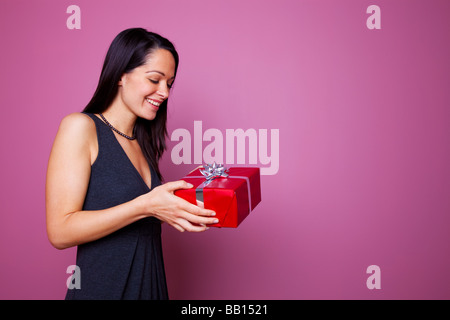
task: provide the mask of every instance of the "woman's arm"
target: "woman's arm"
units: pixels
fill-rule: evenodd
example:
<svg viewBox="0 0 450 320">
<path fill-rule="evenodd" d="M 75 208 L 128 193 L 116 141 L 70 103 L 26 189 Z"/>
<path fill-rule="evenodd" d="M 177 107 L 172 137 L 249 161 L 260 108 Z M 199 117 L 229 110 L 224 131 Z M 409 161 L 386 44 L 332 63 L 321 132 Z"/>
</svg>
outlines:
<svg viewBox="0 0 450 320">
<path fill-rule="evenodd" d="M 65 117 L 62 121 L 54 142 L 48 165 L 46 187 L 46 205 L 47 231 L 50 242 L 58 249 L 62 249 L 99 239 L 125 226 L 142 218 L 152 216 L 167 222 L 180 231 L 206 231 L 206 224 L 214 223 L 213 211 L 200 208 L 174 195 L 173 192 L 177 189 L 192 187 L 187 183 L 183 181 L 172 182 L 155 188 L 150 192 L 126 203 L 107 209 L 95 211 L 82 211 L 83 205 L 89 183 L 91 164 L 98 152 L 95 123 L 87 116 L 79 113 L 75 113 Z"/>
</svg>

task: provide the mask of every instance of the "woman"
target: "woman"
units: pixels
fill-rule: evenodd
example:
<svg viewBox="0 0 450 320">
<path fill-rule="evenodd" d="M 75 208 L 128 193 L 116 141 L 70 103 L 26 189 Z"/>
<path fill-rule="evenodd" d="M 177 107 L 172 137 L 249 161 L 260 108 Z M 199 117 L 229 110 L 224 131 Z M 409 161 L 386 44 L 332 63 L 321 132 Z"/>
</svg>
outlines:
<svg viewBox="0 0 450 320">
<path fill-rule="evenodd" d="M 174 82 L 179 61 L 177 52 L 171 42 L 157 34 L 138 28 L 123 30 L 113 41 L 107 53 L 97 88 L 93 97 L 82 113 L 71 114 L 62 119 L 50 156 L 47 175 L 46 196 L 47 232 L 51 244 L 58 249 L 78 246 L 76 263 L 80 270 L 81 289 L 68 289 L 66 299 L 168 299 L 161 245 L 161 222 L 166 222 L 180 231 L 200 232 L 206 230 L 208 224 L 215 223 L 214 212 L 194 205 L 174 195 L 174 190 L 193 187 L 184 181 L 170 182 L 162 185 L 158 162 L 165 148 L 167 105 L 170 89 Z"/>
</svg>

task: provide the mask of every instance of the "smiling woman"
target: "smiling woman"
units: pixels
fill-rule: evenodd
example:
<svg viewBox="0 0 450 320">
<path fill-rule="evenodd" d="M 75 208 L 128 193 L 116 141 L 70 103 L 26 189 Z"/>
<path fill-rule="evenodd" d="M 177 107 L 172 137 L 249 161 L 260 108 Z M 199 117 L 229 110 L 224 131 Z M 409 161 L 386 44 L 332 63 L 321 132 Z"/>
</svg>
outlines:
<svg viewBox="0 0 450 320">
<path fill-rule="evenodd" d="M 176 69 L 177 63 L 172 53 L 166 49 L 158 48 L 148 55 L 145 62 L 142 66 L 137 67 L 130 72 L 124 74 L 119 82 L 119 94 L 113 102 L 113 104 L 124 104 L 140 117 L 147 120 L 151 120 L 155 119 L 161 105 L 166 101 L 169 96 L 169 91 L 175 78 L 174 74 Z M 160 114 L 164 111 L 165 115 L 167 111 L 167 102 Z"/>
<path fill-rule="evenodd" d="M 114 39 L 106 56 L 96 93 L 83 111 L 89 113 L 103 113 L 108 120 L 121 132 L 128 130 L 129 136 L 134 132 L 141 139 L 137 139 L 144 155 L 155 169 L 160 179 L 162 178 L 158 167 L 158 161 L 161 157 L 166 147 L 165 140 L 166 136 L 167 104 L 169 93 L 169 86 L 172 86 L 178 69 L 179 57 L 172 43 L 168 40 L 158 35 L 139 28 L 124 30 Z M 149 107 L 148 100 L 160 103 L 157 110 Z M 127 115 L 117 114 L 117 110 L 126 111 Z M 168 74 L 167 77 L 157 73 Z"/>
<path fill-rule="evenodd" d="M 76 265 L 80 268 L 82 285 L 80 289 L 68 288 L 66 299 L 168 299 L 161 243 L 161 222 L 166 222 L 180 231 L 200 232 L 207 229 L 207 225 L 217 222 L 212 211 L 194 205 L 174 195 L 174 190 L 193 187 L 184 181 L 178 181 L 162 184 L 158 163 L 165 149 L 167 106 L 170 89 L 175 79 L 178 65 L 178 55 L 172 43 L 163 37 L 140 28 L 123 30 L 113 41 L 106 56 L 98 86 L 91 100 L 82 113 L 70 114 L 63 119 L 54 142 L 48 165 L 46 191 L 47 232 L 50 241 L 58 250 L 78 245 Z"/>
</svg>

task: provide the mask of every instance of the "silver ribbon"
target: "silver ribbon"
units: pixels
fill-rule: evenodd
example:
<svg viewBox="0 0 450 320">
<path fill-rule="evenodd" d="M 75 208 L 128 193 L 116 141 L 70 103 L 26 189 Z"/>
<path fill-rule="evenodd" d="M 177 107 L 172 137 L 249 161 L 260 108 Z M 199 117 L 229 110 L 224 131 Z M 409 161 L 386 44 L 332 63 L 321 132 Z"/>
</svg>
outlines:
<svg viewBox="0 0 450 320">
<path fill-rule="evenodd" d="M 221 177 L 228 177 L 228 168 L 225 167 L 221 164 L 216 164 L 216 162 L 215 161 L 212 165 L 208 164 L 207 164 L 202 167 L 204 168 L 199 170 L 202 175 L 206 178 L 206 180 L 196 188 L 196 197 L 197 201 L 199 201 L 204 202 L 203 195 L 203 188 L 209 184 L 215 179 Z"/>
</svg>

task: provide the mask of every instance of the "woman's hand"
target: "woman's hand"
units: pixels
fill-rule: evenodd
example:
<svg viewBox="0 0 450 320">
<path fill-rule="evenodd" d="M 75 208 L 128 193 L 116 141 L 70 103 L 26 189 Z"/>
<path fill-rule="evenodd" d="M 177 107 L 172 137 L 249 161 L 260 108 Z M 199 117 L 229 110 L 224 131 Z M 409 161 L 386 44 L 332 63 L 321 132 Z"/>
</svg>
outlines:
<svg viewBox="0 0 450 320">
<path fill-rule="evenodd" d="M 216 223 L 219 221 L 215 218 L 214 219 L 215 212 L 190 203 L 187 201 L 175 195 L 174 192 L 179 189 L 188 189 L 193 187 L 192 185 L 182 180 L 170 182 L 154 188 L 152 191 L 140 197 L 144 209 L 147 214 L 155 217 L 162 221 L 166 222 L 181 232 L 185 231 L 196 232 L 204 231 L 209 228 L 205 225 Z"/>
</svg>

